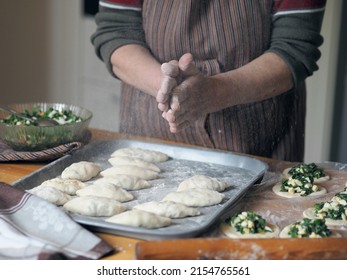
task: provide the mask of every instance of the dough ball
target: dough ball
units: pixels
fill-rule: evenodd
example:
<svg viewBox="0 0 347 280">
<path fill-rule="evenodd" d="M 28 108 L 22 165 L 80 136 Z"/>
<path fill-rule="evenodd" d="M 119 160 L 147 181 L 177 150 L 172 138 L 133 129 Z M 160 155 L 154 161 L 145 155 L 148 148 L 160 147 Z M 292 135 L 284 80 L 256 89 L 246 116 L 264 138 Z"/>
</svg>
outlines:
<svg viewBox="0 0 347 280">
<path fill-rule="evenodd" d="M 61 178 L 66 179 L 74 179 L 82 181 L 87 181 L 94 177 L 96 177 L 101 171 L 101 167 L 96 164 L 92 162 L 83 161 L 79 161 L 81 162 L 74 163 L 64 169 L 61 175 Z"/>
<path fill-rule="evenodd" d="M 138 177 L 130 175 L 123 174 L 119 174 L 111 177 L 105 177 L 98 179 L 94 181 L 94 184 L 109 184 L 107 183 L 113 184 L 122 188 L 126 190 L 137 190 L 149 188 L 151 187 L 151 184 L 147 181 Z"/>
<path fill-rule="evenodd" d="M 162 200 L 163 201 L 170 201 L 186 205 L 186 206 L 195 207 L 200 207 L 209 206 L 217 204 L 221 202 L 225 196 L 219 192 L 207 189 L 191 189 L 191 190 L 176 192 L 172 192 L 166 195 Z"/>
<path fill-rule="evenodd" d="M 77 197 L 72 199 L 64 204 L 63 208 L 68 211 L 72 213 L 89 216 L 99 217 L 100 216 L 111 216 L 122 212 L 126 210 L 126 206 L 120 202 L 109 198 L 104 197 L 86 196 L 81 197 Z"/>
<path fill-rule="evenodd" d="M 72 179 L 52 178 L 54 179 L 47 180 L 43 182 L 42 182 L 41 186 L 51 186 L 67 194 L 71 195 L 75 195 L 77 190 L 84 188 L 86 186 L 85 183 L 81 182 L 80 180 Z"/>
<path fill-rule="evenodd" d="M 112 156 L 110 157 L 119 156 L 125 156 L 139 158 L 148 162 L 157 163 L 166 161 L 170 158 L 166 154 L 161 152 L 152 150 L 139 148 L 132 147 L 128 147 L 126 148 L 122 148 L 118 149 L 110 155 Z"/>
<path fill-rule="evenodd" d="M 49 202 L 58 206 L 62 206 L 72 198 L 71 196 L 67 194 L 62 192 L 55 188 L 50 186 L 39 186 L 29 190 L 28 191 L 28 192 L 45 200 Z"/>
<path fill-rule="evenodd" d="M 112 184 L 106 184 L 102 185 L 100 184 L 98 185 L 94 184 L 86 187 L 77 191 L 76 194 L 79 196 L 91 196 L 104 197 L 117 200 L 117 201 L 122 202 L 130 201 L 130 200 L 134 199 L 134 196 L 125 190 Z"/>
<path fill-rule="evenodd" d="M 136 166 L 127 165 L 124 165 L 120 166 L 114 166 L 106 169 L 101 172 L 102 177 L 116 177 L 121 174 L 135 176 L 142 179 L 147 180 L 151 180 L 155 179 L 159 177 L 157 172 L 143 168 Z"/>
<path fill-rule="evenodd" d="M 182 218 L 190 216 L 196 216 L 200 215 L 200 211 L 198 209 L 181 204 L 169 201 L 163 201 L 159 202 L 155 201 L 150 201 L 152 202 L 148 202 L 134 206 L 133 208 L 136 209 L 145 211 L 157 214 L 158 215 L 171 218 Z"/>
<path fill-rule="evenodd" d="M 155 164 L 151 162 L 148 162 L 139 158 L 124 156 L 115 156 L 108 159 L 109 163 L 113 166 L 130 165 L 136 166 L 147 169 L 157 172 L 160 172 L 160 168 Z"/>
<path fill-rule="evenodd" d="M 208 189 L 220 192 L 224 191 L 228 186 L 227 182 L 217 180 L 216 178 L 211 177 L 203 175 L 196 175 L 194 176 L 189 178 L 180 183 L 178 188 L 177 191 L 183 191 L 195 188 L 201 188 Z"/>
<path fill-rule="evenodd" d="M 132 209 L 134 210 L 127 211 L 113 216 L 105 220 L 108 222 L 123 225 L 135 227 L 149 228 L 149 229 L 165 227 L 170 225 L 171 223 L 171 219 L 166 217 L 160 216 L 156 214 L 140 210 Z"/>
</svg>

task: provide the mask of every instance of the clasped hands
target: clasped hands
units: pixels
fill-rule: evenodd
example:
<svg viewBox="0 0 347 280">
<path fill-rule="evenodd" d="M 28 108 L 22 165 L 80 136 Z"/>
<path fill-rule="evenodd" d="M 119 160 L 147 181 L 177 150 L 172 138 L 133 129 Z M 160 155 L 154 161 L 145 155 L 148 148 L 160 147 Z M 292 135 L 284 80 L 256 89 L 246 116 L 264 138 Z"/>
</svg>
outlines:
<svg viewBox="0 0 347 280">
<path fill-rule="evenodd" d="M 177 61 L 175 60 L 162 64 L 161 69 L 162 73 L 161 84 L 156 97 L 159 110 L 162 111 L 162 116 L 168 123 L 171 132 L 176 133 L 194 124 L 195 121 L 207 114 L 210 102 L 209 97 L 209 91 L 212 87 L 211 83 L 208 78 L 204 77 L 195 65 L 191 53 L 186 53 Z"/>
</svg>

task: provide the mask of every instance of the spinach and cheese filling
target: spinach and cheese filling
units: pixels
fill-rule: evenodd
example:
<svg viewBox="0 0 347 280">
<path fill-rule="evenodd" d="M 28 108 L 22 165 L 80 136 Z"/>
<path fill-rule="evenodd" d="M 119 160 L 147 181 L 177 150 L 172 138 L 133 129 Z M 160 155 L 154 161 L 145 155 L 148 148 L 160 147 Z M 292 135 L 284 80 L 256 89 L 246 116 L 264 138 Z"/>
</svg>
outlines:
<svg viewBox="0 0 347 280">
<path fill-rule="evenodd" d="M 338 197 L 339 199 L 347 201 L 347 187 L 345 187 L 344 190 L 336 194 L 335 197 Z"/>
<path fill-rule="evenodd" d="M 341 192 L 336 194 L 330 201 L 317 203 L 314 206 L 314 212 L 317 217 L 321 219 L 323 219 L 327 218 L 335 220 L 342 220 L 346 221 L 347 219 L 347 191 L 345 187 L 345 190 Z"/>
<path fill-rule="evenodd" d="M 319 189 L 317 185 L 313 184 L 314 178 L 303 174 L 296 174 L 288 178 L 284 178 L 281 183 L 280 191 L 283 192 L 287 192 L 291 194 L 295 194 L 297 193 L 301 195 L 299 196 L 306 196 L 314 192 L 317 192 Z"/>
<path fill-rule="evenodd" d="M 243 234 L 255 234 L 260 233 L 273 232 L 273 231 L 270 227 L 266 225 L 266 220 L 261 216 L 252 211 L 248 211 L 246 212 L 242 212 L 226 220 L 227 224 L 232 226 L 233 227 L 239 232 Z"/>
<path fill-rule="evenodd" d="M 27 108 L 24 112 L 22 112 L 23 115 L 33 119 L 33 120 L 44 119 L 51 119 L 56 121 L 60 124 L 62 124 L 73 123 L 82 121 L 82 119 L 71 111 L 69 110 L 59 110 L 51 107 L 44 111 L 39 108 L 33 108 L 31 113 Z M 36 125 L 35 123 L 28 120 L 24 120 L 23 118 L 13 115 L 11 115 L 6 118 L 0 121 L 6 124 L 15 125 L 24 125 L 28 126 L 32 125 Z"/>
<path fill-rule="evenodd" d="M 305 218 L 293 224 L 289 227 L 288 235 L 291 237 L 296 238 L 308 237 L 309 238 L 318 238 L 327 237 L 331 235 L 332 233 L 328 228 L 326 224 L 324 219 L 313 219 Z"/>
<path fill-rule="evenodd" d="M 318 168 L 318 166 L 314 163 L 306 164 L 302 163 L 292 167 L 288 172 L 289 175 L 293 177 L 293 176 L 298 175 L 304 175 L 312 177 L 315 179 L 318 179 L 326 176 L 326 175 L 322 169 Z"/>
</svg>

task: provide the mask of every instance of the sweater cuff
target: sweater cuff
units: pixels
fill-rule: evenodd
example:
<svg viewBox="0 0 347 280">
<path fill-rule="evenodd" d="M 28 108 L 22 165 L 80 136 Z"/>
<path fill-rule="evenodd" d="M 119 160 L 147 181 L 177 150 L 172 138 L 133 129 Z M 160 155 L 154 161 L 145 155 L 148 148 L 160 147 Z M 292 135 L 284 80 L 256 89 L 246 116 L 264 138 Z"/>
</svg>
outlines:
<svg viewBox="0 0 347 280">
<path fill-rule="evenodd" d="M 272 48 L 272 49 L 265 52 L 270 53 L 274 53 L 280 57 L 287 65 L 291 73 L 293 82 L 293 88 L 297 88 L 300 83 L 307 77 L 310 75 L 307 71 L 305 67 L 302 67 L 302 63 L 294 58 L 290 57 L 287 53 L 280 49 Z"/>
</svg>

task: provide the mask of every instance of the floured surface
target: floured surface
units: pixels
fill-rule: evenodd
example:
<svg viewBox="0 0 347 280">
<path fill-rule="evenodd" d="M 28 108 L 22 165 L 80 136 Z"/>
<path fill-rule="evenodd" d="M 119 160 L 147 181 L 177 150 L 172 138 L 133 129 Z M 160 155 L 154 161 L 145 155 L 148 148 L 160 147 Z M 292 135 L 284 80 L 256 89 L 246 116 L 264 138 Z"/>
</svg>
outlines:
<svg viewBox="0 0 347 280">
<path fill-rule="evenodd" d="M 105 141 L 93 143 L 81 151 L 56 161 L 15 183 L 14 185 L 26 189 L 32 188 L 44 181 L 59 176 L 66 166 L 74 162 L 85 160 L 96 163 L 104 170 L 112 165 L 107 161 L 117 148 L 132 146 L 161 151 L 171 156 L 168 161 L 157 163 L 161 171 L 158 179 L 149 181 L 152 187 L 140 190 L 129 191 L 136 198 L 124 204 L 130 209 L 137 204 L 152 201 L 159 201 L 170 192 L 176 191 L 180 182 L 194 175 L 206 175 L 228 183 L 230 187 L 223 192 L 225 199 L 219 204 L 206 207 L 198 207 L 201 216 L 173 219 L 171 226 L 154 230 L 118 225 L 105 222 L 106 218 L 90 217 L 79 215 L 71 215 L 76 221 L 97 231 L 113 233 L 143 239 L 163 239 L 195 236 L 204 232 L 215 223 L 220 221 L 229 210 L 248 190 L 253 183 L 261 178 L 267 166 L 260 161 L 250 158 L 223 152 L 217 152 L 205 149 L 195 149 L 177 146 L 127 141 Z M 100 175 L 85 183 L 92 184 L 94 180 L 100 179 Z"/>
<path fill-rule="evenodd" d="M 303 212 L 308 208 L 312 208 L 316 202 L 329 201 L 336 193 L 341 191 L 344 189 L 347 179 L 347 164 L 333 163 L 326 163 L 316 164 L 320 167 L 323 168 L 330 177 L 331 178 L 327 181 L 318 184 L 327 189 L 327 193 L 318 197 L 304 197 L 290 198 L 281 197 L 272 192 L 272 188 L 282 177 L 282 169 L 289 166 L 281 163 L 271 165 L 269 170 L 274 172 L 267 172 L 261 184 L 252 187 L 239 204 L 239 208 L 243 211 L 251 210 L 263 216 L 267 222 L 271 223 L 277 226 L 281 229 L 303 218 Z M 343 237 L 347 237 L 347 226 L 337 226 L 335 227 L 328 227 L 335 230 Z M 210 236 L 215 236 L 226 237 L 216 229 L 206 235 Z"/>
</svg>

